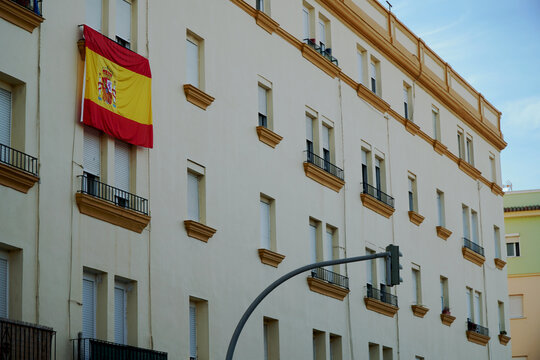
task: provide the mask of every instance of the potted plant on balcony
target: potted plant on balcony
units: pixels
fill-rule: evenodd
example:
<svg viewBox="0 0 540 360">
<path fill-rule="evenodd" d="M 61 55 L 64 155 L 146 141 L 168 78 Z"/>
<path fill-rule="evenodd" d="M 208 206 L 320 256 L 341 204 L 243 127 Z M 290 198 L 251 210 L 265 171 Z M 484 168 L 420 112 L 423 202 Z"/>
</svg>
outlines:
<svg viewBox="0 0 540 360">
<path fill-rule="evenodd" d="M 501 344 L 506 346 L 508 342 L 509 342 L 511 338 L 508 336 L 507 335 L 507 331 L 503 330 L 501 330 L 498 336 L 499 340 L 499 341 Z"/>
</svg>

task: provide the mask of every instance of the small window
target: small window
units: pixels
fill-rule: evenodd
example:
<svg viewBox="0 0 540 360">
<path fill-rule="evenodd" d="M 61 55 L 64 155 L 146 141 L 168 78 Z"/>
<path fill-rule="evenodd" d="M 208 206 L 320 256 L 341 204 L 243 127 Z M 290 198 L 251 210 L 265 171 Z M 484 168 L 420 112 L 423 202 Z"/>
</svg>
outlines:
<svg viewBox="0 0 540 360">
<path fill-rule="evenodd" d="M 504 303 L 500 301 L 498 301 L 498 310 L 499 328 L 499 332 L 501 332 L 506 331 L 505 316 L 504 307 Z"/>
<path fill-rule="evenodd" d="M 84 126 L 83 149 L 83 168 L 85 183 L 82 184 L 83 188 L 83 191 L 90 195 L 97 195 L 99 190 L 99 185 L 98 181 L 100 180 L 101 172 L 101 141 L 100 132 L 93 128 Z"/>
<path fill-rule="evenodd" d="M 482 300 L 482 295 L 480 292 L 476 291 L 474 293 L 474 322 L 481 325 L 483 324 L 483 319 Z"/>
<path fill-rule="evenodd" d="M 131 28 L 132 6 L 131 2 L 124 0 L 116 0 L 116 39 L 117 43 L 126 48 L 131 50 Z"/>
<path fill-rule="evenodd" d="M 507 257 L 520 257 L 520 243 L 518 242 L 507 242 L 506 246 L 507 248 Z"/>
<path fill-rule="evenodd" d="M 361 84 L 365 84 L 364 73 L 365 75 L 366 59 L 366 50 L 358 46 L 357 49 L 357 69 L 358 75 L 357 82 Z"/>
<path fill-rule="evenodd" d="M 466 143 L 466 160 L 469 164 L 474 165 L 474 161 L 473 142 L 472 137 L 467 136 Z"/>
<path fill-rule="evenodd" d="M 9 312 L 9 263 L 7 254 L 0 252 L 0 318 L 8 318 Z"/>
<path fill-rule="evenodd" d="M 379 349 L 379 345 L 374 343 L 370 343 L 368 344 L 369 360 L 379 360 L 380 358 Z"/>
<path fill-rule="evenodd" d="M 444 194 L 442 191 L 438 190 L 437 191 L 436 195 L 437 203 L 438 224 L 438 226 L 444 227 L 445 225 L 445 213 L 444 198 Z"/>
<path fill-rule="evenodd" d="M 313 329 L 313 359 L 316 360 L 326 360 L 326 339 L 325 332 Z"/>
<path fill-rule="evenodd" d="M 187 182 L 187 192 L 188 220 L 192 220 L 204 224 L 206 223 L 206 213 L 205 182 L 205 167 L 190 161 L 188 161 Z"/>
<path fill-rule="evenodd" d="M 260 211 L 261 233 L 261 248 L 276 251 L 275 229 L 275 225 L 274 200 L 266 196 L 261 194 L 260 199 Z"/>
<path fill-rule="evenodd" d="M 303 41 L 305 42 L 309 40 L 314 41 L 314 36 L 312 36 L 313 32 L 313 9 L 310 5 L 305 2 L 304 1 L 302 10 L 303 32 Z"/>
<path fill-rule="evenodd" d="M 466 205 L 462 205 L 462 215 L 463 233 L 463 237 L 468 240 L 470 240 L 470 224 L 469 213 L 469 209 Z"/>
<path fill-rule="evenodd" d="M 438 109 L 434 107 L 432 107 L 432 114 L 433 134 L 433 138 L 440 141 L 441 139 L 440 120 L 440 114 Z"/>
<path fill-rule="evenodd" d="M 501 246 L 500 235 L 500 231 L 499 227 L 495 226 L 494 227 L 494 233 L 493 231 L 494 236 L 494 240 L 495 258 L 501 259 Z"/>
<path fill-rule="evenodd" d="M 0 144 L 11 147 L 12 110 L 12 93 L 10 90 L 0 87 Z M 1 160 L 8 161 L 8 159 L 0 159 Z"/>
<path fill-rule="evenodd" d="M 209 343 L 208 341 L 209 337 L 208 314 L 208 303 L 206 300 L 190 297 L 189 306 L 189 348 L 190 360 L 204 359 L 208 359 L 209 355 Z"/>
<path fill-rule="evenodd" d="M 467 314 L 467 318 L 472 322 L 474 322 L 474 318 L 473 307 L 474 306 L 473 301 L 473 291 L 472 289 L 467 287 L 466 290 L 466 294 Z"/>
<path fill-rule="evenodd" d="M 495 183 L 497 183 L 497 173 L 496 168 L 495 155 L 491 154 L 490 154 L 489 158 L 491 171 L 491 181 Z"/>
<path fill-rule="evenodd" d="M 334 160 L 333 158 L 334 154 L 331 150 L 332 146 L 332 140 L 333 130 L 324 124 L 323 123 L 322 130 L 322 151 L 324 163 L 324 170 L 328 172 L 332 171 L 331 166 Z"/>
<path fill-rule="evenodd" d="M 376 196 L 379 200 L 381 197 L 381 191 L 385 190 L 384 169 L 385 171 L 384 165 L 384 161 L 381 157 L 375 156 L 375 185 L 377 192 Z"/>
<path fill-rule="evenodd" d="M 127 324 L 127 287 L 125 283 L 115 282 L 114 293 L 114 334 L 115 342 L 119 344 L 127 344 L 127 333 L 128 329 Z"/>
<path fill-rule="evenodd" d="M 85 23 L 96 31 L 101 32 L 102 30 L 102 0 L 85 0 Z"/>
<path fill-rule="evenodd" d="M 258 122 L 259 126 L 268 127 L 268 90 L 259 84 L 258 89 L 258 103 L 259 107 L 258 118 Z"/>
<path fill-rule="evenodd" d="M 383 346 L 383 360 L 393 360 L 393 352 L 392 348 Z"/>
<path fill-rule="evenodd" d="M 478 214 L 476 211 L 472 210 L 471 211 L 471 219 L 472 229 L 471 227 L 472 233 L 472 239 L 473 243 L 478 244 L 479 244 L 479 231 L 478 218 Z"/>
<path fill-rule="evenodd" d="M 316 221 L 317 220 L 310 219 L 309 228 L 309 235 L 310 257 L 310 263 L 314 263 L 318 261 L 322 261 L 322 256 L 320 256 L 320 252 L 318 244 L 320 222 Z"/>
<path fill-rule="evenodd" d="M 412 282 L 413 300 L 413 304 L 420 305 L 422 304 L 421 283 L 420 272 L 420 267 L 417 265 L 413 265 L 412 272 Z"/>
<path fill-rule="evenodd" d="M 256 4 L 256 9 L 266 13 L 266 14 L 270 15 L 270 0 L 255 0 Z"/>
<path fill-rule="evenodd" d="M 418 212 L 417 195 L 417 190 L 416 177 L 413 175 L 409 173 L 408 180 L 408 195 L 409 211 L 411 211 Z"/>
<path fill-rule="evenodd" d="M 509 298 L 510 302 L 509 303 L 510 318 L 522 318 L 524 317 L 523 304 L 523 295 L 510 295 Z"/>
<path fill-rule="evenodd" d="M 377 283 L 376 272 L 376 259 L 371 259 L 373 260 L 367 260 L 366 263 L 366 280 L 368 285 L 375 285 L 375 287 Z M 366 247 L 365 252 L 366 255 L 370 255 L 375 254 L 375 251 L 367 248 Z"/>
<path fill-rule="evenodd" d="M 324 51 L 330 55 L 331 55 L 331 44 L 330 27 L 330 23 L 328 19 L 321 14 L 319 14 L 318 25 L 319 46 L 320 46 L 322 51 Z"/>
<path fill-rule="evenodd" d="M 371 152 L 363 149 L 361 151 L 361 158 L 362 164 L 361 162 L 362 170 L 362 182 L 364 186 L 364 189 L 370 183 L 369 178 L 370 180 L 370 168 Z M 366 190 L 363 191 L 366 192 Z"/>
<path fill-rule="evenodd" d="M 411 120 L 412 116 L 411 107 L 411 97 L 412 99 L 411 92 L 411 87 L 406 84 L 404 84 L 403 89 L 403 97 L 404 111 L 404 115 L 405 119 Z"/>
<path fill-rule="evenodd" d="M 308 153 L 308 160 L 312 158 L 313 153 L 314 155 L 314 122 L 315 122 L 313 118 L 306 114 L 305 121 L 306 119 L 306 149 Z"/>
<path fill-rule="evenodd" d="M 188 30 L 186 38 L 186 83 L 194 86 L 204 91 L 204 81 L 203 77 L 204 73 L 203 63 L 203 45 L 204 41 L 200 37 L 189 31 Z"/>
<path fill-rule="evenodd" d="M 83 276 L 82 297 L 82 328 L 83 338 L 96 338 L 96 319 L 97 297 L 97 275 L 85 272 Z"/>
<path fill-rule="evenodd" d="M 371 89 L 373 93 L 378 94 L 378 64 L 373 58 L 370 63 L 370 83 Z"/>
<path fill-rule="evenodd" d="M 189 340 L 190 348 L 189 346 L 190 356 L 190 360 L 197 360 L 197 307 L 194 302 L 190 302 L 189 307 L 189 330 L 190 328 L 189 336 Z"/>
<path fill-rule="evenodd" d="M 279 324 L 278 320 L 264 317 L 263 322 L 263 340 L 264 360 L 277 360 L 280 358 L 279 339 Z"/>
<path fill-rule="evenodd" d="M 443 314 L 450 313 L 449 297 L 448 288 L 448 279 L 445 277 L 441 276 L 440 279 L 440 291 L 441 307 L 441 311 Z"/>
<path fill-rule="evenodd" d="M 128 207 L 130 199 L 129 195 L 130 187 L 130 156 L 131 150 L 129 144 L 117 140 L 115 143 L 115 161 L 114 165 L 115 169 L 115 186 L 119 189 L 115 195 L 115 201 L 118 206 Z"/>
<path fill-rule="evenodd" d="M 342 360 L 342 337 L 338 335 L 334 334 L 330 334 L 330 360 Z"/>
<path fill-rule="evenodd" d="M 461 159 L 465 159 L 465 153 L 464 136 L 463 131 L 460 129 L 459 128 L 457 133 L 458 153 L 458 157 Z"/>
</svg>

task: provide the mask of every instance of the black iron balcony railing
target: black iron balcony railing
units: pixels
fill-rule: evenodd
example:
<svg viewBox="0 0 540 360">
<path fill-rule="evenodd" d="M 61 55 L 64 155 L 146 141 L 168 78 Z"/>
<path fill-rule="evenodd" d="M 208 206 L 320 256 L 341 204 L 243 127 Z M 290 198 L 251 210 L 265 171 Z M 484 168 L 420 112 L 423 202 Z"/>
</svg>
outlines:
<svg viewBox="0 0 540 360">
<path fill-rule="evenodd" d="M 306 161 L 335 176 L 341 180 L 344 180 L 344 173 L 342 169 L 336 166 L 329 161 L 324 159 L 325 158 L 320 157 L 309 150 L 305 150 L 306 156 Z"/>
<path fill-rule="evenodd" d="M 394 208 L 394 198 L 381 191 L 381 190 L 368 184 L 369 183 L 361 183 L 362 187 L 362 193 L 369 195 L 373 197 L 391 207 Z"/>
<path fill-rule="evenodd" d="M 476 253 L 481 255 L 484 256 L 484 248 L 479 245 L 475 243 L 464 237 L 463 239 L 464 243 L 464 247 L 465 247 L 475 252 Z"/>
<path fill-rule="evenodd" d="M 73 360 L 155 360 L 167 360 L 167 353 L 125 345 L 89 338 L 80 338 L 72 340 L 73 346 Z"/>
<path fill-rule="evenodd" d="M 24 153 L 2 144 L 0 144 L 0 162 L 16 168 L 37 177 L 38 175 L 38 159 Z"/>
<path fill-rule="evenodd" d="M 373 287 L 371 284 L 367 284 L 366 288 L 365 286 L 366 292 L 366 297 L 369 298 L 375 299 L 383 302 L 397 307 L 398 305 L 398 297 L 389 293 L 385 292 Z"/>
<path fill-rule="evenodd" d="M 467 330 L 470 331 L 475 332 L 482 335 L 489 336 L 489 329 L 473 322 L 468 317 L 467 322 Z"/>
<path fill-rule="evenodd" d="M 324 44 L 320 43 L 318 46 L 315 40 L 316 39 L 311 39 L 307 38 L 303 41 L 312 48 L 319 53 L 329 61 L 337 66 L 340 66 L 338 65 L 338 61 L 334 56 L 333 58 L 332 53 L 331 48 L 326 48 Z"/>
<path fill-rule="evenodd" d="M 53 329 L 48 327 L 0 318 L 0 359 L 48 360 L 52 360 L 56 359 L 56 333 Z"/>
<path fill-rule="evenodd" d="M 339 274 L 323 268 L 316 268 L 311 271 L 311 277 L 319 279 L 344 288 L 349 290 L 349 281 L 348 277 Z"/>
<path fill-rule="evenodd" d="M 90 175 L 85 174 L 77 176 L 81 179 L 80 190 L 77 192 L 90 195 L 100 199 L 114 204 L 121 207 L 141 213 L 148 216 L 148 200 L 138 196 L 106 184 L 99 181 Z"/>
<path fill-rule="evenodd" d="M 11 1 L 20 5 L 40 16 L 42 15 L 41 9 L 42 7 L 42 0 L 11 0 Z"/>
</svg>

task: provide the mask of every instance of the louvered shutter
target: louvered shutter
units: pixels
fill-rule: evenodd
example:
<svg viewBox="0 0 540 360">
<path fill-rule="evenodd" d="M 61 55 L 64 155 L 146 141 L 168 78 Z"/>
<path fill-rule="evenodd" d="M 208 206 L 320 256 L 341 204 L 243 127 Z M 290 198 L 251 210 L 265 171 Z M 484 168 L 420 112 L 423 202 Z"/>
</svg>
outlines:
<svg viewBox="0 0 540 360">
<path fill-rule="evenodd" d="M 82 309 L 82 330 L 84 338 L 95 338 L 96 333 L 95 329 L 96 315 L 96 305 L 95 300 L 96 298 L 95 279 L 86 276 L 83 280 L 83 294 L 82 298 L 83 302 Z"/>
<path fill-rule="evenodd" d="M 131 42 L 131 4 L 124 0 L 117 0 L 116 7 L 116 32 L 118 36 L 129 43 Z"/>
<path fill-rule="evenodd" d="M 86 14 L 85 18 L 86 24 L 95 30 L 101 33 L 102 21 L 102 0 L 85 0 L 85 8 Z"/>
<path fill-rule="evenodd" d="M 100 158 L 100 135 L 98 131 L 91 128 L 85 127 L 84 131 L 83 148 L 83 163 L 84 171 L 98 177 L 100 176 L 100 169 L 101 165 Z"/>
<path fill-rule="evenodd" d="M 7 146 L 11 146 L 11 128 L 12 106 L 12 96 L 11 92 L 6 89 L 0 88 L 0 143 Z"/>
<path fill-rule="evenodd" d="M 323 20 L 319 20 L 319 36 L 320 42 L 324 45 L 322 46 L 326 46 L 326 28 L 325 24 Z"/>
<path fill-rule="evenodd" d="M 116 141 L 115 144 L 115 186 L 120 189 L 124 191 L 129 192 L 130 188 L 130 145 L 124 142 Z M 125 197 L 124 194 L 120 194 L 121 197 Z"/>
<path fill-rule="evenodd" d="M 121 286 L 116 286 L 114 290 L 114 328 L 115 342 L 121 344 L 125 344 L 127 339 L 126 312 L 126 293 L 125 289 Z"/>
<path fill-rule="evenodd" d="M 261 200 L 260 203 L 260 211 L 261 233 L 261 247 L 265 249 L 270 249 L 271 230 L 270 225 L 270 204 Z"/>
<path fill-rule="evenodd" d="M 317 230 L 316 226 L 310 224 L 309 226 L 309 230 L 310 250 L 311 257 L 310 259 L 313 264 L 317 261 L 317 243 L 316 238 L 317 234 Z"/>
<path fill-rule="evenodd" d="M 187 67 L 186 72 L 187 70 L 187 75 L 186 79 L 188 84 L 191 84 L 196 87 L 199 87 L 199 47 L 196 43 L 189 39 L 188 38 L 186 42 L 187 46 L 186 51 L 187 49 L 186 63 Z"/>
<path fill-rule="evenodd" d="M 310 30 L 309 11 L 308 9 L 304 7 L 303 10 L 303 33 L 304 39 L 309 39 L 310 37 Z"/>
<path fill-rule="evenodd" d="M 9 289 L 8 280 L 8 260 L 4 258 L 0 257 L 0 317 L 4 318 L 8 318 L 8 287 Z"/>
<path fill-rule="evenodd" d="M 521 295 L 512 295 L 514 296 L 509 296 L 510 302 L 509 301 L 509 306 L 510 318 L 519 318 L 523 317 L 523 296 Z"/>
<path fill-rule="evenodd" d="M 198 222 L 200 221 L 199 200 L 199 180 L 197 175 L 188 172 L 188 187 L 187 191 L 188 213 L 188 219 L 193 220 Z"/>
<path fill-rule="evenodd" d="M 190 358 L 196 359 L 197 357 L 197 345 L 196 326 L 197 328 L 196 319 L 196 306 L 194 303 L 190 303 L 189 312 L 190 339 Z"/>
<path fill-rule="evenodd" d="M 260 86 L 258 88 L 259 108 L 259 113 L 265 116 L 267 116 L 267 89 L 264 88 Z"/>
<path fill-rule="evenodd" d="M 313 142 L 313 120 L 311 117 L 307 116 L 306 117 L 306 139 L 310 141 L 311 142 Z"/>
</svg>

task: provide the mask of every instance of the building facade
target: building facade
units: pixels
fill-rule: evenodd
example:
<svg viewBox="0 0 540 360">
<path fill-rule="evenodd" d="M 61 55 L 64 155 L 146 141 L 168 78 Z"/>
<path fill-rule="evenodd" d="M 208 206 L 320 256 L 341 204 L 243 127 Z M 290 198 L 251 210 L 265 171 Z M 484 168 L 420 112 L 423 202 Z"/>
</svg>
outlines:
<svg viewBox="0 0 540 360">
<path fill-rule="evenodd" d="M 382 252 L 388 244 L 400 245 L 403 283 L 393 288 L 385 286 L 385 263 L 380 260 L 319 269 L 293 278 L 265 299 L 247 323 L 235 353 L 237 359 L 509 359 L 511 352 L 508 336 L 498 337 L 508 323 L 507 276 L 500 238 L 504 231 L 499 153 L 506 147 L 500 128 L 501 113 L 401 22 L 374 0 L 315 1 L 241 0 L 188 1 L 108 0 L 46 1 L 39 2 L 0 0 L 0 50 L 0 84 L 0 185 L 0 282 L 5 326 L 21 327 L 21 320 L 50 335 L 55 331 L 57 359 L 89 358 L 102 349 L 127 353 L 137 347 L 157 359 L 223 359 L 235 325 L 251 302 L 273 279 L 310 262 Z M 86 24 L 151 61 L 154 149 L 130 145 L 81 124 L 85 48 L 80 25 Z"/>
<path fill-rule="evenodd" d="M 534 359 L 540 357 L 540 347 L 537 340 L 540 336 L 540 312 L 538 308 L 536 299 L 540 296 L 540 266 L 538 260 L 540 253 L 540 243 L 537 238 L 540 230 L 540 190 L 530 190 L 528 191 L 514 191 L 506 192 L 504 196 L 504 213 L 506 233 L 506 243 L 508 262 L 508 273 L 509 306 L 510 323 L 513 336 L 512 358 L 521 359 Z"/>
</svg>

